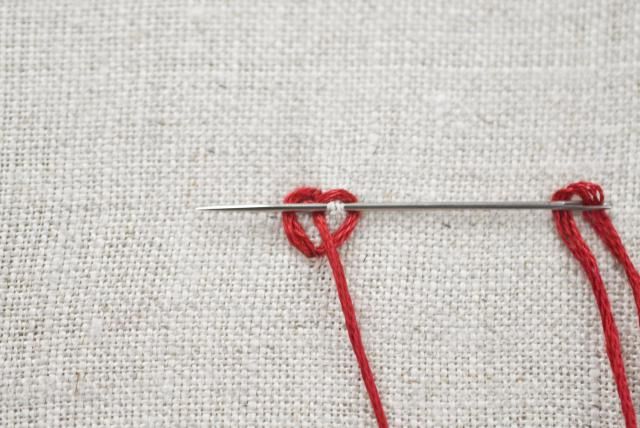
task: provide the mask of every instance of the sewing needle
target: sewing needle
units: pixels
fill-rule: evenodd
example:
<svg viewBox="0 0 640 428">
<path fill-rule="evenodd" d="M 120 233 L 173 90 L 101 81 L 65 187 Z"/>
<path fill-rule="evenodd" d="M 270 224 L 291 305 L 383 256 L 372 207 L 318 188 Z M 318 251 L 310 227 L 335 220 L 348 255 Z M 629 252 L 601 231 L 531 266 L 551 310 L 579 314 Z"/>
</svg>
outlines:
<svg viewBox="0 0 640 428">
<path fill-rule="evenodd" d="M 590 211 L 605 210 L 610 208 L 609 204 L 595 205 L 586 205 L 578 201 L 560 201 L 542 202 L 525 201 L 521 202 L 417 202 L 383 203 L 367 202 L 345 203 L 340 205 L 347 211 L 408 210 L 443 210 L 456 209 L 505 210 L 545 210 L 568 211 Z M 253 204 L 231 205 L 203 206 L 195 209 L 202 211 L 261 211 L 302 212 L 327 211 L 332 204 L 328 203 L 283 203 L 281 204 Z"/>
</svg>

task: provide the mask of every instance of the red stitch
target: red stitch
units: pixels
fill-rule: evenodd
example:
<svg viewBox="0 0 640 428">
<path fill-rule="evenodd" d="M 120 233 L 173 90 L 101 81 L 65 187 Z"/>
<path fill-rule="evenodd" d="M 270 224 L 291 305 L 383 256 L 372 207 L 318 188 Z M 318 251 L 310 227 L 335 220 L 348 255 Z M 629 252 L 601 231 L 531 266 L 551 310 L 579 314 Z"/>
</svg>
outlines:
<svg viewBox="0 0 640 428">
<path fill-rule="evenodd" d="M 557 230 L 566 245 L 574 256 L 578 260 L 590 281 L 600 314 L 604 333 L 607 353 L 619 396 L 623 414 L 627 428 L 637 428 L 636 415 L 625 371 L 619 335 L 613 315 L 605 286 L 600 274 L 596 259 L 580 233 L 572 213 L 568 211 L 554 211 L 553 214 Z M 624 268 L 633 293 L 637 311 L 640 320 L 640 276 L 631 261 L 614 226 L 605 210 L 582 212 L 584 217 L 617 260 Z M 579 196 L 586 205 L 599 205 L 604 203 L 604 194 L 601 187 L 595 183 L 583 182 L 577 182 L 555 192 L 551 200 L 568 200 L 575 196 Z"/>
<path fill-rule="evenodd" d="M 332 233 L 329 229 L 324 212 L 313 212 L 314 223 L 320 234 L 322 244 L 316 246 L 309 238 L 304 229 L 299 223 L 296 213 L 290 212 L 283 213 L 283 224 L 286 235 L 290 243 L 308 257 L 327 256 L 332 270 L 350 341 L 360 369 L 362 378 L 366 389 L 379 427 L 388 427 L 387 420 L 369 363 L 365 351 L 356 317 L 355 310 L 348 290 L 347 281 L 337 248 L 346 241 L 355 228 L 360 217 L 360 212 L 347 212 L 344 222 Z M 284 203 L 326 203 L 337 200 L 345 203 L 356 202 L 357 198 L 348 191 L 341 189 L 330 190 L 326 192 L 313 188 L 304 187 L 295 190 L 285 197 Z"/>
</svg>

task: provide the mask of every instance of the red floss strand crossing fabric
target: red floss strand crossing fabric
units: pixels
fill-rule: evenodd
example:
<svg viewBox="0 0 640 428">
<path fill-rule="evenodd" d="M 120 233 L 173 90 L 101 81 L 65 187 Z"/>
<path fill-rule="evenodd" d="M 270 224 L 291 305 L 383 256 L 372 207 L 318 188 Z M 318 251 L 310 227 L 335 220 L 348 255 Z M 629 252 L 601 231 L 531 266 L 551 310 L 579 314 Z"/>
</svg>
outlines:
<svg viewBox="0 0 640 428">
<path fill-rule="evenodd" d="M 554 211 L 553 215 L 558 233 L 575 258 L 579 261 L 590 282 L 601 317 L 607 354 L 617 389 L 625 422 L 627 428 L 637 428 L 637 420 L 624 366 L 619 335 L 606 289 L 600 273 L 596 259 L 581 235 L 571 211 Z M 583 217 L 591 226 L 618 262 L 624 267 L 634 298 L 639 319 L 640 319 L 640 275 L 632 263 L 624 246 L 606 211 L 583 211 Z M 580 197 L 585 204 L 592 205 L 600 205 L 604 203 L 604 194 L 601 187 L 595 183 L 585 182 L 577 182 L 555 192 L 551 200 L 564 201 L 576 196 Z"/>
<path fill-rule="evenodd" d="M 334 232 L 330 231 L 324 212 L 313 212 L 313 220 L 322 240 L 322 244 L 316 245 L 312 242 L 298 220 L 296 213 L 286 211 L 283 215 L 283 224 L 286 235 L 290 243 L 308 257 L 315 257 L 326 255 L 332 270 L 349 338 L 361 372 L 362 379 L 366 389 L 379 427 L 388 427 L 388 423 L 375 382 L 374 376 L 369 364 L 356 317 L 354 306 L 349 293 L 343 266 L 337 248 L 346 241 L 353 231 L 360 217 L 360 212 L 348 212 L 344 221 Z M 315 188 L 303 187 L 295 190 L 285 197 L 284 203 L 328 203 L 334 201 L 340 201 L 344 203 L 356 202 L 357 198 L 348 191 L 341 189 L 336 189 L 325 192 Z"/>
</svg>

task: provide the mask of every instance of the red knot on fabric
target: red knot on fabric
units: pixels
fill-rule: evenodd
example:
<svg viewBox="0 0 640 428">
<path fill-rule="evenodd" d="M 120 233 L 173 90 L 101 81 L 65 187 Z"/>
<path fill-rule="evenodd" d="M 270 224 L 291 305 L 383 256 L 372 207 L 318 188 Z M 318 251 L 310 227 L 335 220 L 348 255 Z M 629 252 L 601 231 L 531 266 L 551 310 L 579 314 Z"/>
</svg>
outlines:
<svg viewBox="0 0 640 428">
<path fill-rule="evenodd" d="M 313 243 L 299 221 L 296 212 L 286 212 L 282 214 L 285 233 L 290 243 L 308 257 L 317 257 L 326 255 L 331 267 L 348 334 L 375 417 L 379 427 L 389 427 L 384 410 L 366 354 L 355 312 L 354 306 L 349 292 L 343 266 L 337 249 L 349 238 L 356 226 L 360 217 L 360 212 L 349 211 L 341 225 L 331 233 L 324 211 L 312 213 L 314 223 L 320 235 L 321 243 L 317 245 Z M 342 189 L 335 189 L 324 192 L 319 189 L 308 187 L 303 187 L 295 190 L 285 197 L 284 203 L 331 203 L 338 211 L 342 204 L 356 202 L 357 198 L 351 193 Z"/>
<path fill-rule="evenodd" d="M 610 301 L 594 255 L 584 240 L 575 221 L 573 211 L 554 211 L 553 216 L 558 233 L 574 257 L 578 260 L 591 284 L 594 295 L 600 314 L 604 335 L 606 350 L 617 389 L 625 422 L 627 428 L 637 428 L 637 421 L 623 361 L 619 332 L 615 322 Z M 605 210 L 587 211 L 582 213 L 583 217 L 596 233 L 617 261 L 623 266 L 633 294 L 637 311 L 640 319 L 640 277 L 629 256 L 609 216 Z M 554 193 L 552 200 L 557 201 L 564 201 L 569 200 L 576 196 L 582 199 L 583 203 L 589 205 L 600 205 L 604 203 L 604 192 L 598 184 L 587 182 L 578 182 L 567 186 Z"/>
</svg>

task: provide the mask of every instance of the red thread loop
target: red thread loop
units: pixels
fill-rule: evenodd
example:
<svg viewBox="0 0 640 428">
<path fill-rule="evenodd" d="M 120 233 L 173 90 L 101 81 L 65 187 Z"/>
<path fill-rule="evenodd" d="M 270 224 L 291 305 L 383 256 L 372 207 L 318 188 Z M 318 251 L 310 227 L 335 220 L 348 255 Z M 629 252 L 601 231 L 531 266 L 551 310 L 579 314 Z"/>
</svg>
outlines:
<svg viewBox="0 0 640 428">
<path fill-rule="evenodd" d="M 300 223 L 295 213 L 287 212 L 283 214 L 283 222 L 286 235 L 290 243 L 308 257 L 316 257 L 326 254 L 325 244 L 321 244 L 317 246 L 313 243 Z M 357 198 L 348 191 L 341 189 L 336 189 L 323 192 L 318 189 L 306 187 L 302 187 L 295 190 L 286 196 L 284 200 L 285 203 L 328 203 L 334 201 L 340 201 L 344 203 L 349 203 L 356 202 Z M 336 247 L 341 246 L 348 238 L 355 228 L 360 217 L 360 213 L 355 211 L 348 211 L 344 222 L 330 235 Z"/>
<path fill-rule="evenodd" d="M 361 372 L 362 379 L 366 389 L 379 427 L 388 427 L 387 420 L 367 357 L 355 313 L 355 309 L 349 293 L 346 278 L 337 248 L 345 242 L 353 231 L 360 217 L 360 212 L 347 212 L 345 220 L 334 232 L 330 231 L 324 212 L 313 212 L 314 223 L 319 232 L 322 241 L 321 245 L 316 245 L 311 241 L 294 212 L 283 212 L 283 224 L 286 235 L 290 243 L 308 257 L 314 257 L 326 255 L 330 263 L 343 313 L 349 338 Z M 315 188 L 303 187 L 295 190 L 285 197 L 284 203 L 328 203 L 334 201 L 340 201 L 344 203 L 356 202 L 357 198 L 348 191 L 341 189 L 336 189 L 325 192 Z"/>
<path fill-rule="evenodd" d="M 626 373 L 624 366 L 619 335 L 606 289 L 595 257 L 581 235 L 571 211 L 554 211 L 553 214 L 557 231 L 575 258 L 579 261 L 591 284 L 601 318 L 608 358 L 617 388 L 623 414 L 627 428 L 637 428 L 636 414 L 628 384 Z M 602 210 L 583 212 L 583 217 L 591 226 L 619 263 L 624 267 L 634 298 L 639 318 L 640 318 L 640 276 L 630 259 L 622 242 L 606 211 Z M 599 205 L 604 203 L 604 194 L 601 187 L 595 183 L 583 182 L 577 182 L 557 191 L 553 196 L 552 201 L 569 200 L 574 196 L 579 196 L 586 205 Z"/>
</svg>

